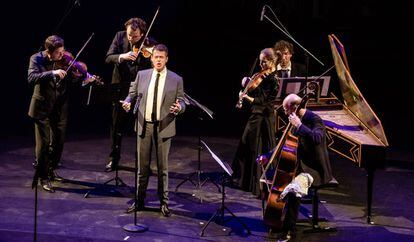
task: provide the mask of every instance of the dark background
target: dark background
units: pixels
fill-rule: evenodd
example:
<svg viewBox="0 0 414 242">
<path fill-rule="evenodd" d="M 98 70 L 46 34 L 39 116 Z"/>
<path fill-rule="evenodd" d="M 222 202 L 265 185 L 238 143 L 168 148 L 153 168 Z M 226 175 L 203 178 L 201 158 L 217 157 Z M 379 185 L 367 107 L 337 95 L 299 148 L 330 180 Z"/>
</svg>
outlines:
<svg viewBox="0 0 414 242">
<path fill-rule="evenodd" d="M 178 122 L 180 134 L 224 135 L 238 137 L 241 133 L 246 120 L 246 111 L 238 111 L 234 108 L 242 77 L 248 74 L 255 59 L 261 49 L 273 46 L 275 42 L 286 37 L 266 19 L 262 23 L 259 18 L 263 5 L 268 4 L 295 39 L 323 62 L 325 67 L 310 59 L 310 75 L 318 75 L 333 64 L 327 35 L 333 33 L 340 39 L 345 46 L 352 75 L 360 90 L 382 122 L 390 144 L 394 148 L 409 150 L 413 146 L 411 122 L 407 115 L 411 109 L 412 41 L 407 36 L 412 29 L 409 23 L 410 9 L 404 1 L 390 1 L 379 3 L 373 0 L 334 1 L 324 0 L 232 1 L 223 0 L 195 1 L 170 0 L 166 1 L 131 1 L 123 0 L 113 1 L 81 0 L 76 5 L 73 0 L 61 1 L 42 0 L 25 2 L 19 1 L 8 2 L 8 7 L 2 7 L 1 27 L 2 31 L 2 81 L 0 137 L 4 139 L 13 136 L 33 136 L 33 125 L 27 114 L 31 93 L 27 80 L 27 70 L 30 56 L 39 50 L 48 35 L 55 33 L 63 37 L 68 50 L 76 54 L 93 31 L 96 35 L 82 53 L 79 59 L 87 64 L 90 73 L 100 75 L 109 83 L 112 66 L 104 64 L 104 57 L 116 32 L 123 29 L 123 23 L 131 17 L 139 16 L 150 23 L 157 6 L 161 6 L 159 15 L 149 34 L 170 48 L 168 68 L 183 76 L 185 92 L 215 112 L 215 120 L 198 123 L 196 110 L 189 110 Z M 87 89 L 75 89 L 71 101 L 68 135 L 94 133 L 109 134 L 110 110 L 107 85 L 93 89 L 91 105 L 86 106 Z M 296 45 L 294 60 L 305 63 L 304 52 Z M 336 73 L 331 71 L 333 90 L 337 84 Z M 62 24 L 58 30 L 54 30 L 62 19 Z M 267 10 L 266 15 L 273 19 L 271 12 Z"/>
</svg>

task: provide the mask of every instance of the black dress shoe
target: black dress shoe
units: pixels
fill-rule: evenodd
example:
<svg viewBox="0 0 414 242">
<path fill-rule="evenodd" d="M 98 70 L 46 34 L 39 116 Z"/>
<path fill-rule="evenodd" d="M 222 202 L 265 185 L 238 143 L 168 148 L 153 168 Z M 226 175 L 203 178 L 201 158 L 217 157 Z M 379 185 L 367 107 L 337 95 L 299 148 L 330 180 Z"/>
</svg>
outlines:
<svg viewBox="0 0 414 242">
<path fill-rule="evenodd" d="M 339 186 L 339 182 L 334 178 L 333 178 L 327 183 L 332 187 L 338 187 Z"/>
<path fill-rule="evenodd" d="M 43 189 L 44 190 L 51 193 L 54 193 L 55 191 L 51 184 L 49 180 L 45 179 L 44 179 L 42 180 L 41 181 L 41 185 Z"/>
<path fill-rule="evenodd" d="M 105 167 L 105 171 L 108 172 L 114 171 L 117 167 L 118 165 L 118 163 L 113 161 L 109 161 Z"/>
<path fill-rule="evenodd" d="M 162 204 L 161 206 L 161 210 L 160 208 L 162 214 L 163 214 L 164 217 L 170 217 L 171 215 L 171 211 L 169 209 L 167 204 Z"/>
<path fill-rule="evenodd" d="M 54 170 L 50 172 L 49 177 L 50 181 L 56 181 L 61 182 L 65 180 L 65 179 L 58 174 L 55 170 Z"/>
<path fill-rule="evenodd" d="M 138 206 L 135 206 L 135 203 L 134 203 L 130 206 L 127 208 L 126 213 L 131 213 L 135 211 L 135 210 L 137 211 L 141 211 L 145 209 L 145 206 L 143 200 L 142 202 L 138 202 Z"/>
<path fill-rule="evenodd" d="M 277 236 L 277 241 L 279 242 L 283 242 L 290 241 L 296 238 L 296 233 L 293 231 L 285 231 L 283 232 Z"/>
</svg>

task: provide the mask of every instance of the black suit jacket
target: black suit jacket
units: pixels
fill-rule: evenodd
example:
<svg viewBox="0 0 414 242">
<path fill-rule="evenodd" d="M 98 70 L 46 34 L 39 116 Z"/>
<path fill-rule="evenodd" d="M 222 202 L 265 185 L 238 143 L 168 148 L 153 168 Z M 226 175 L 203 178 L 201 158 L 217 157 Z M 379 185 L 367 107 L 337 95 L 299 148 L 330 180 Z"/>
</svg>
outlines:
<svg viewBox="0 0 414 242">
<path fill-rule="evenodd" d="M 307 74 L 306 71 L 306 67 L 305 65 L 293 62 L 291 62 L 291 68 L 290 77 L 303 77 Z M 280 69 L 279 71 L 277 71 L 279 77 L 282 77 Z"/>
<path fill-rule="evenodd" d="M 126 30 L 117 32 L 107 53 L 105 62 L 109 64 L 113 64 L 114 66 L 112 74 L 112 84 L 119 84 L 129 89 L 129 84 L 134 81 L 138 71 L 140 70 L 147 69 L 151 67 L 151 63 L 149 58 L 145 58 L 141 55 L 139 55 L 136 61 L 125 61 L 119 64 L 119 55 L 128 52 L 132 50 L 128 40 Z M 138 48 L 143 40 L 141 40 L 136 44 Z M 151 43 L 155 43 L 156 42 L 150 39 Z"/>
<path fill-rule="evenodd" d="M 28 115 L 35 119 L 44 119 L 48 117 L 54 109 L 58 109 L 59 112 L 67 113 L 68 101 L 68 94 L 71 82 L 70 79 L 75 80 L 68 72 L 67 77 L 59 82 L 57 86 L 58 77 L 57 79 L 52 73 L 54 65 L 48 58 L 45 51 L 41 51 L 31 56 L 28 71 L 28 82 L 33 86 L 33 92 L 29 108 Z"/>
<path fill-rule="evenodd" d="M 302 125 L 294 133 L 299 137 L 298 152 L 297 157 L 301 162 L 301 169 L 299 169 L 311 174 L 314 179 L 313 185 L 317 186 L 326 184 L 333 178 L 327 146 L 325 127 L 321 118 L 316 114 L 309 110 L 307 110 L 302 118 Z"/>
</svg>

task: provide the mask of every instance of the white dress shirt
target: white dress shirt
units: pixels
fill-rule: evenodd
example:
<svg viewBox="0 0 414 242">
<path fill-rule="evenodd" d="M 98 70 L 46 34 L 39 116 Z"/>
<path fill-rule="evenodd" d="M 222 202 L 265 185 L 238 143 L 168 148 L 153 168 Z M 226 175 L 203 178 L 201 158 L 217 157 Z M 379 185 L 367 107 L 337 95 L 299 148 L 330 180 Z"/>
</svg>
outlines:
<svg viewBox="0 0 414 242">
<path fill-rule="evenodd" d="M 288 77 L 292 76 L 291 75 L 291 62 L 289 62 L 287 66 L 288 67 L 282 68 L 280 64 L 278 64 L 276 68 L 277 68 L 277 71 L 283 70 L 287 70 L 288 72 Z"/>
<path fill-rule="evenodd" d="M 152 121 L 151 119 L 151 115 L 153 107 L 154 91 L 156 78 L 158 71 L 154 69 L 153 70 L 148 88 L 145 113 L 145 120 L 148 121 Z M 160 73 L 160 76 L 158 85 L 157 102 L 157 106 L 156 110 L 157 110 L 156 118 L 159 122 L 160 118 L 160 113 L 162 97 L 166 79 L 167 69 L 168 68 L 164 68 Z"/>
</svg>

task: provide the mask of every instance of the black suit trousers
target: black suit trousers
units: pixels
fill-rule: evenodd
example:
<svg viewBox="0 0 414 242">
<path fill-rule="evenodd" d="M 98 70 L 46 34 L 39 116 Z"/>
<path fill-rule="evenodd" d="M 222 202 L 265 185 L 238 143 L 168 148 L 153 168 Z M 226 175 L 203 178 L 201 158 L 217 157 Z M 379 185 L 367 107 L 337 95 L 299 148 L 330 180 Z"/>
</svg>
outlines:
<svg viewBox="0 0 414 242">
<path fill-rule="evenodd" d="M 111 152 L 109 156 L 109 160 L 117 164 L 121 157 L 121 152 L 122 136 L 126 131 L 126 127 L 128 127 L 130 120 L 132 125 L 132 118 L 130 114 L 125 112 L 126 111 L 122 108 L 122 104 L 118 101 L 124 100 L 128 93 L 128 87 L 116 84 L 111 87 L 112 103 L 112 120 L 110 128 L 111 148 Z"/>
<path fill-rule="evenodd" d="M 56 169 L 62 155 L 67 124 L 67 111 L 61 111 L 54 110 L 47 118 L 40 120 L 35 120 L 35 152 L 37 164 L 38 165 L 39 177 L 42 179 L 47 179 L 48 171 Z"/>
</svg>

